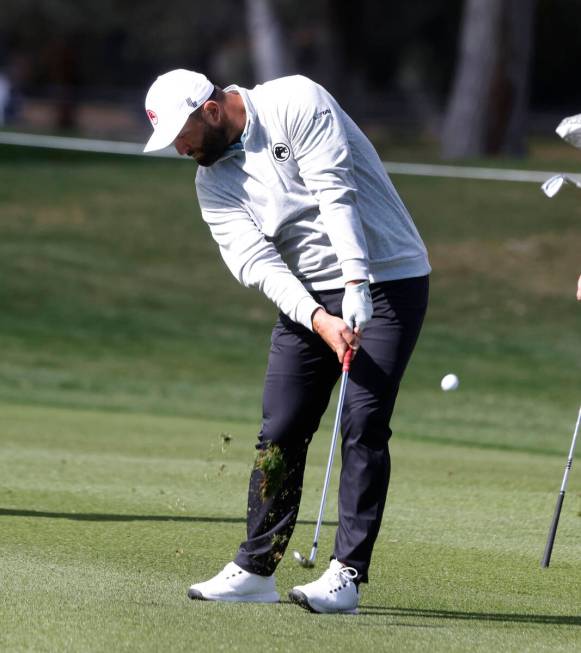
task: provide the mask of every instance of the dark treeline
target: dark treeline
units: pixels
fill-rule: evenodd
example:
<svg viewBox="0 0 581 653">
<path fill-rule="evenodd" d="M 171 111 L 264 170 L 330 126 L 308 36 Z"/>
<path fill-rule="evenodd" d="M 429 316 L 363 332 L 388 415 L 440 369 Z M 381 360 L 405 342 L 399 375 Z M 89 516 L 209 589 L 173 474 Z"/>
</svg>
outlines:
<svg viewBox="0 0 581 653">
<path fill-rule="evenodd" d="M 104 99 L 134 103 L 157 74 L 176 67 L 189 67 L 204 71 L 221 86 L 234 81 L 247 86 L 284 73 L 301 72 L 328 86 L 356 116 L 369 120 L 388 117 L 420 126 L 422 130 L 443 137 L 443 154 L 449 158 L 491 153 L 523 154 L 528 110 L 571 113 L 581 111 L 581 87 L 569 80 L 575 62 L 581 59 L 581 41 L 575 36 L 581 21 L 581 0 L 409 0 L 400 3 L 383 0 L 216 0 L 212 2 L 193 0 L 152 1 L 100 0 L 4 0 L 0 28 L 0 68 L 29 96 L 56 98 L 62 102 L 61 127 L 74 120 L 65 111 L 81 99 Z M 472 138 L 458 138 L 458 134 L 472 134 Z"/>
</svg>

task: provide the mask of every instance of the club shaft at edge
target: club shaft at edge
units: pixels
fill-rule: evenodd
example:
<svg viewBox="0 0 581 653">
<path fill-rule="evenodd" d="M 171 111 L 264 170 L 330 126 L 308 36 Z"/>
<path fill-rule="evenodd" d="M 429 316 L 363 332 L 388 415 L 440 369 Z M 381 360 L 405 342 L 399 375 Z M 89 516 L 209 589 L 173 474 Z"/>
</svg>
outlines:
<svg viewBox="0 0 581 653">
<path fill-rule="evenodd" d="M 311 553 L 308 561 L 313 562 L 316 556 L 320 531 L 325 507 L 330 477 L 332 469 L 337 440 L 339 431 L 342 411 L 349 373 L 346 369 L 342 374 L 339 397 L 335 419 L 330 450 L 326 471 L 323 490 Z"/>
<path fill-rule="evenodd" d="M 569 475 L 572 465 L 581 418 L 581 409 L 580 407 L 566 466 L 561 486 L 551 524 L 544 553 L 541 563 L 541 568 L 545 568 L 549 567 L 553 547 L 555 539 L 561 511 L 563 504 Z"/>
</svg>

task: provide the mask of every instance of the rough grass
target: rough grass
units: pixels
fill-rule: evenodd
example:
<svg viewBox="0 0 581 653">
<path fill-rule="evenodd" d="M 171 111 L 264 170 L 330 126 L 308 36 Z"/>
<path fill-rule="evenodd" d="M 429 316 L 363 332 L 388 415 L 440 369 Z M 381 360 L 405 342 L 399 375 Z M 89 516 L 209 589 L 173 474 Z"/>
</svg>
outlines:
<svg viewBox="0 0 581 653">
<path fill-rule="evenodd" d="M 394 471 L 388 507 L 360 617 L 315 617 L 287 603 L 276 606 L 231 606 L 188 602 L 186 586 L 219 570 L 244 536 L 245 499 L 259 417 L 261 386 L 274 309 L 257 293 L 239 288 L 224 268 L 197 212 L 189 163 L 34 151 L 0 147 L 0 460 L 0 650 L 179 650 L 273 651 L 350 648 L 404 651 L 573 650 L 581 644 L 579 611 L 581 482 L 574 465 L 551 568 L 541 571 L 539 564 L 579 403 L 581 308 L 574 299 L 581 240 L 581 203 L 573 188 L 548 201 L 536 185 L 397 177 L 395 181 L 429 245 L 433 266 L 431 303 L 425 328 L 403 386 L 393 426 Z M 310 449 L 303 504 L 291 548 L 309 549 L 331 433 L 327 418 Z M 286 558 L 281 565 L 277 583 L 282 592 L 313 576 Z M 460 390 L 442 394 L 438 380 L 449 370 L 460 375 Z M 333 523 L 323 528 L 319 569 L 332 548 Z M 329 494 L 328 521 L 336 519 L 335 489 Z M 552 168 L 543 161 L 529 161 L 528 167 Z"/>
</svg>

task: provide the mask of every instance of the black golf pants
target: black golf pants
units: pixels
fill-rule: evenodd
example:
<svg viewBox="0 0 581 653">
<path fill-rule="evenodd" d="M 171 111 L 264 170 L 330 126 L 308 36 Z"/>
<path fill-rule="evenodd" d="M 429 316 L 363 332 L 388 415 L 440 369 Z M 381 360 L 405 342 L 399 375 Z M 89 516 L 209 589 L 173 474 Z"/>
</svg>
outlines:
<svg viewBox="0 0 581 653">
<path fill-rule="evenodd" d="M 389 425 L 400 382 L 419 335 L 428 302 L 428 276 L 371 284 L 374 314 L 364 331 L 359 349 L 353 361 L 346 393 L 341 424 L 342 438 L 341 455 L 342 459 L 339 490 L 339 523 L 332 557 L 358 570 L 359 581 L 366 582 L 373 547 L 379 531 L 387 494 L 390 472 L 389 441 L 391 430 Z M 284 554 L 295 525 L 298 513 L 308 446 L 328 405 L 331 393 L 342 371 L 336 355 L 319 336 L 281 314 L 273 330 L 263 398 L 263 421 L 257 444 L 258 458 L 250 477 L 247 519 L 247 540 L 241 544 L 235 562 L 245 570 L 262 575 L 271 575 Z M 330 314 L 341 316 L 342 289 L 311 294 Z M 268 469 L 258 463 L 266 453 L 275 462 Z"/>
</svg>

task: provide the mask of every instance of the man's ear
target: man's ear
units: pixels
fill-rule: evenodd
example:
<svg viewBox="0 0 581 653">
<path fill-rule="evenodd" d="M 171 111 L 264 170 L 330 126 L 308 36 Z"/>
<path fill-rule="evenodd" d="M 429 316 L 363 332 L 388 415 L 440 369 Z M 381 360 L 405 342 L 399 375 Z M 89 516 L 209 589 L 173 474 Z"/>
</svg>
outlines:
<svg viewBox="0 0 581 653">
<path fill-rule="evenodd" d="M 221 108 L 218 102 L 212 100 L 208 100 L 200 107 L 200 111 L 203 115 L 203 118 L 212 125 L 216 125 L 220 120 L 221 112 Z"/>
</svg>

